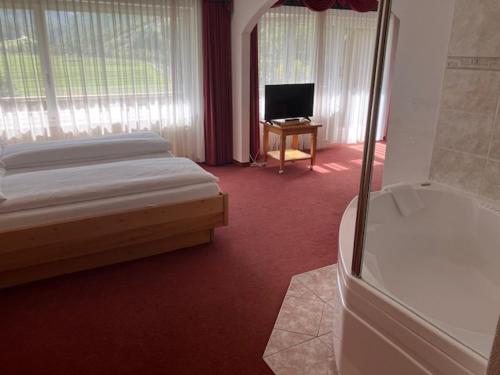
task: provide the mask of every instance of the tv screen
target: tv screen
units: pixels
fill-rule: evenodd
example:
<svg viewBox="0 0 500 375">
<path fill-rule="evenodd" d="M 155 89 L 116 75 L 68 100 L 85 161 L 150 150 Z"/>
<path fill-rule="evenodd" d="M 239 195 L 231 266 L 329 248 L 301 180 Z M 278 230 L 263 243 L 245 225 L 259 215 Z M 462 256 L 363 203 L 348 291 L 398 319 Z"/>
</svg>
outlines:
<svg viewBox="0 0 500 375">
<path fill-rule="evenodd" d="M 309 117 L 313 115 L 314 95 L 314 83 L 308 83 L 306 84 L 292 84 L 270 85 L 266 85 L 265 90 L 265 120 L 268 121 L 279 119 L 297 118 L 304 117 Z"/>
</svg>

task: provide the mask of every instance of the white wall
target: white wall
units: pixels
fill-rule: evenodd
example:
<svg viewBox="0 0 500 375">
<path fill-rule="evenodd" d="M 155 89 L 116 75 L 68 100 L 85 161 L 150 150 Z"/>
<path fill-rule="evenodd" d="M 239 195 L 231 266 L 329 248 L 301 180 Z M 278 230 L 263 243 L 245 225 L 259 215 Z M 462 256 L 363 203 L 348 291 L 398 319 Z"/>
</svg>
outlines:
<svg viewBox="0 0 500 375">
<path fill-rule="evenodd" d="M 387 150 L 383 183 L 385 185 L 402 181 L 414 182 L 428 180 L 438 116 L 442 86 L 446 65 L 448 45 L 450 38 L 455 0 L 393 0 L 393 12 L 400 20 L 393 81 L 391 111 L 389 121 Z"/>
<path fill-rule="evenodd" d="M 277 0 L 234 0 L 234 10 L 231 29 L 232 35 L 232 80 L 233 102 L 233 156 L 234 160 L 244 163 L 249 161 L 249 155 L 250 129 L 249 120 L 250 90 L 250 34 L 253 28 L 257 23 L 260 18 Z"/>
</svg>

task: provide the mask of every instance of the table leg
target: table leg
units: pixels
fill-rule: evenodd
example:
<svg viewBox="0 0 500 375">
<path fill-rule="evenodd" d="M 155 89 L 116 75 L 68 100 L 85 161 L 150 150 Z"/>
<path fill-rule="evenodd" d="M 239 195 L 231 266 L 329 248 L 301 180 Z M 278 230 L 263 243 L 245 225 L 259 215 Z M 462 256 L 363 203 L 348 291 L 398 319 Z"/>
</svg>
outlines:
<svg viewBox="0 0 500 375">
<path fill-rule="evenodd" d="M 317 139 L 317 131 L 315 128 L 315 130 L 311 135 L 311 151 L 310 149 L 311 157 L 311 161 L 310 170 L 312 171 L 316 161 L 316 157 Z"/>
<path fill-rule="evenodd" d="M 267 162 L 268 158 L 269 137 L 269 130 L 268 130 L 266 125 L 264 125 L 263 140 L 263 145 L 264 161 Z"/>
<path fill-rule="evenodd" d="M 282 134 L 280 137 L 281 142 L 280 149 L 280 165 L 279 174 L 285 173 L 284 172 L 285 157 L 286 147 L 286 135 Z"/>
<path fill-rule="evenodd" d="M 291 148 L 295 150 L 297 150 L 299 145 L 299 135 L 293 135 L 292 140 Z"/>
</svg>

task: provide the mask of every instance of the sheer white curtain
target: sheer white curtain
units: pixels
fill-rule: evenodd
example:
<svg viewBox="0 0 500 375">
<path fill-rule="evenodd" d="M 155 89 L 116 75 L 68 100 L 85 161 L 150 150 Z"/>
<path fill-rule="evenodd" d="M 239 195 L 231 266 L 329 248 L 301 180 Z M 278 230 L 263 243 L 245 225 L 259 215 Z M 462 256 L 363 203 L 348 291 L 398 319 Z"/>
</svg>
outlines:
<svg viewBox="0 0 500 375">
<path fill-rule="evenodd" d="M 374 49 L 375 49 L 377 16 L 376 12 L 360 13 L 344 10 L 328 10 L 326 14 L 324 33 L 324 59 L 319 66 L 322 71 L 322 81 L 318 81 L 315 118 L 326 126 L 323 130 L 324 139 L 329 143 L 356 143 L 364 140 L 367 117 Z M 378 138 L 382 139 L 383 129 L 379 129 L 380 133 Z"/>
<path fill-rule="evenodd" d="M 318 42 L 318 13 L 312 12 L 305 7 L 283 6 L 268 11 L 260 20 L 258 25 L 259 71 L 259 105 L 260 117 L 264 119 L 265 97 L 264 93 L 265 85 L 272 84 L 305 83 L 311 83 L 316 81 L 317 72 Z M 278 142 L 277 138 L 271 134 L 271 147 L 276 149 Z"/>
<path fill-rule="evenodd" d="M 46 106 L 46 100 L 42 69 L 39 56 L 37 51 L 39 42 L 36 27 L 35 15 L 31 8 L 31 3 L 27 1 L 0 0 L 0 143 L 5 142 L 9 139 L 14 138 L 21 140 L 30 140 L 36 137 L 44 137 L 50 134 Z"/>
<path fill-rule="evenodd" d="M 30 102 L 33 94 L 43 103 L 44 109 L 30 108 L 29 112 L 38 119 L 36 125 L 27 123 L 16 107 L 2 112 L 2 136 L 8 140 L 70 137 L 142 130 L 153 130 L 173 142 L 174 153 L 200 161 L 204 159 L 201 55 L 201 0 L 59 0 L 21 1 L 22 7 L 15 1 L 17 10 L 10 10 L 14 1 L 0 0 L 2 12 L 12 12 L 14 21 L 31 17 L 32 36 L 22 29 L 8 38 L 2 37 L 2 41 L 34 39 L 35 47 L 25 52 L 18 49 L 14 54 L 24 53 L 24 57 L 14 61 L 9 51 L 3 53 L 6 62 L 0 68 L 0 75 L 10 82 L 17 82 L 21 85 L 34 80 L 42 87 L 39 93 L 29 87 L 27 91 L 2 93 L 2 101 Z M 23 76 L 17 78 L 8 72 L 10 68 L 23 72 Z M 28 61 L 32 63 L 34 73 L 22 68 Z"/>
<path fill-rule="evenodd" d="M 333 143 L 354 143 L 363 141 L 367 115 L 374 47 L 376 36 L 376 26 L 377 16 L 375 12 L 365 13 L 343 10 L 330 10 L 323 12 L 314 12 L 304 7 L 284 6 L 271 10 L 265 14 L 259 23 L 259 68 L 260 110 L 262 119 L 264 115 L 264 88 L 266 84 L 314 82 L 316 92 L 314 121 L 320 122 L 324 125 L 319 134 L 319 145 Z M 384 129 L 380 129 L 380 139 Z"/>
<path fill-rule="evenodd" d="M 265 85 L 272 84 L 301 83 L 310 83 L 316 80 L 317 49 L 318 37 L 318 23 L 317 14 L 304 7 L 281 6 L 283 7 L 273 8 L 264 15 L 259 22 L 258 27 L 259 55 L 259 91 L 260 97 L 259 108 L 262 119 L 264 117 L 264 93 Z"/>
</svg>

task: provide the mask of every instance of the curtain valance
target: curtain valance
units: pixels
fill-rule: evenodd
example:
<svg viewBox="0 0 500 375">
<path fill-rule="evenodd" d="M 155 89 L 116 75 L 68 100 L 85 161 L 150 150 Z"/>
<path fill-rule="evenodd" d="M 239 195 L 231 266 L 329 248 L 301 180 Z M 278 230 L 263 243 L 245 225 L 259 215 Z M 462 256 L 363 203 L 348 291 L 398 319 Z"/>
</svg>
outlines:
<svg viewBox="0 0 500 375">
<path fill-rule="evenodd" d="M 314 11 L 325 11 L 332 8 L 335 8 L 335 6 L 339 6 L 343 8 L 349 8 L 355 11 L 359 12 L 363 12 L 376 11 L 378 6 L 378 0 L 297 0 L 293 1 L 294 5 L 301 4 Z M 278 7 L 292 2 L 288 0 L 280 0 L 275 3 L 273 7 Z"/>
<path fill-rule="evenodd" d="M 335 5 L 337 1 L 335 0 L 302 0 L 302 1 L 306 7 L 314 11 L 324 11 L 331 8 Z"/>
</svg>

